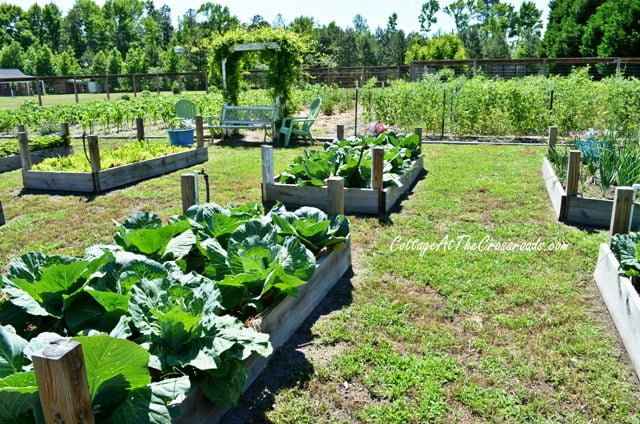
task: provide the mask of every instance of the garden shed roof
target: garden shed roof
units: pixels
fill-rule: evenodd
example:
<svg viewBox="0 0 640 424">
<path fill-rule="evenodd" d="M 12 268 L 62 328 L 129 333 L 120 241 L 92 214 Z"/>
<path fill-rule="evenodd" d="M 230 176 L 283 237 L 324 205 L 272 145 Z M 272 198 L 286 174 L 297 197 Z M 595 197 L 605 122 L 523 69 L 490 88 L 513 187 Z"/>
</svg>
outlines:
<svg viewBox="0 0 640 424">
<path fill-rule="evenodd" d="M 18 69 L 12 68 L 0 68 L 0 79 L 11 79 L 15 80 L 20 78 L 31 79 L 34 77 L 27 75 L 26 75 Z M 28 81 L 23 81 L 26 82 Z"/>
</svg>

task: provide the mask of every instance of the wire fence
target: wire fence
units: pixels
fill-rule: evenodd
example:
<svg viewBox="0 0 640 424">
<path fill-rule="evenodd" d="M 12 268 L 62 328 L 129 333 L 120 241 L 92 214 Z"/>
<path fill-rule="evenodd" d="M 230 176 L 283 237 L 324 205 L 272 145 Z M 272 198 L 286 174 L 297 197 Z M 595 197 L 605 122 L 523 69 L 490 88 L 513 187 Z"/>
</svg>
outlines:
<svg viewBox="0 0 640 424">
<path fill-rule="evenodd" d="M 607 58 L 539 58 L 500 60 L 418 61 L 412 62 L 411 66 L 410 77 L 412 81 L 420 80 L 426 75 L 435 74 L 444 69 L 452 70 L 456 75 L 472 76 L 479 73 L 489 77 L 512 78 L 534 75 L 569 75 L 574 68 L 589 67 L 589 72 L 595 79 L 599 79 L 616 74 L 618 72 L 627 77 L 640 77 L 640 58 L 607 57 Z"/>
<path fill-rule="evenodd" d="M 50 105 L 64 103 L 77 103 L 88 100 L 107 99 L 118 99 L 124 96 L 135 97 L 139 95 L 152 94 L 161 95 L 174 92 L 207 92 L 209 87 L 208 74 L 204 72 L 176 72 L 178 73 L 90 75 L 26 77 L 8 78 L 0 79 L 0 104 L 3 98 L 11 98 L 18 101 L 23 101 L 27 98 L 31 97 L 41 105 Z"/>
</svg>

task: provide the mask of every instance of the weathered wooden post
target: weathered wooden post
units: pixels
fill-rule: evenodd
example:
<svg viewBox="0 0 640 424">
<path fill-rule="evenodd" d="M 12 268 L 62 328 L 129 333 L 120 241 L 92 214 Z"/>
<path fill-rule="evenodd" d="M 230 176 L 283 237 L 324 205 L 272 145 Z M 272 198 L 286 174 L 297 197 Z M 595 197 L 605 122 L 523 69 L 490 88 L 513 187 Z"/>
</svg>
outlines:
<svg viewBox="0 0 640 424">
<path fill-rule="evenodd" d="M 624 234 L 628 232 L 630 224 L 632 220 L 633 191 L 632 187 L 624 186 L 616 187 L 610 225 L 609 236 L 609 243 L 611 242 L 612 238 L 615 234 Z"/>
<path fill-rule="evenodd" d="M 142 142 L 145 138 L 144 126 L 144 122 L 143 118 L 139 117 L 137 117 L 135 121 L 136 123 L 136 128 L 137 140 Z"/>
<path fill-rule="evenodd" d="M 60 125 L 61 130 L 60 135 L 63 139 L 69 139 L 70 136 L 69 123 L 65 122 L 62 122 Z"/>
<path fill-rule="evenodd" d="M 157 95 L 160 96 L 160 77 L 157 73 L 156 75 L 156 87 Z"/>
<path fill-rule="evenodd" d="M 75 99 L 75 103 L 79 103 L 78 90 L 77 79 L 74 75 L 73 82 L 73 86 Z"/>
<path fill-rule="evenodd" d="M 557 140 L 558 130 L 557 126 L 550 126 L 549 128 L 548 141 L 548 151 L 550 155 L 554 153 L 556 148 Z"/>
<path fill-rule="evenodd" d="M 2 202 L 0 200 L 0 226 L 5 225 L 6 222 L 3 210 Z"/>
<path fill-rule="evenodd" d="M 18 139 L 20 151 L 21 163 L 22 167 L 23 185 L 25 182 L 25 172 L 28 171 L 32 168 L 32 161 L 29 148 L 28 141 L 28 136 L 26 132 L 18 132 Z"/>
<path fill-rule="evenodd" d="M 88 144 L 89 156 L 91 167 L 92 176 L 94 189 L 94 192 L 101 192 L 99 173 L 101 169 L 100 152 L 98 139 L 98 135 L 88 135 Z"/>
<path fill-rule="evenodd" d="M 110 99 L 109 80 L 107 75 L 106 74 L 104 79 L 105 85 L 105 87 L 107 98 L 109 101 Z"/>
<path fill-rule="evenodd" d="M 267 203 L 268 199 L 268 190 L 267 186 L 275 184 L 274 169 L 273 147 L 269 145 L 261 145 L 262 169 L 262 201 Z"/>
<path fill-rule="evenodd" d="M 332 216 L 340 214 L 344 214 L 344 181 L 342 177 L 338 177 L 334 176 L 327 179 L 326 180 L 328 195 L 328 200 L 327 215 Z"/>
<path fill-rule="evenodd" d="M 578 150 L 571 150 L 569 154 L 566 187 L 566 194 L 561 205 L 560 220 L 564 220 L 568 219 L 571 198 L 577 195 L 580 174 L 581 158 L 581 152 Z"/>
<path fill-rule="evenodd" d="M 61 338 L 57 341 L 51 343 L 35 353 L 32 357 L 45 423 L 50 424 L 66 423 L 73 424 L 93 424 L 94 420 L 85 364 L 81 344 L 77 342 Z"/>
<path fill-rule="evenodd" d="M 37 79 L 35 80 L 36 84 L 36 88 L 38 99 L 39 106 L 41 106 L 43 105 L 42 100 L 42 88 L 40 80 Z"/>
<path fill-rule="evenodd" d="M 423 131 L 422 127 L 415 127 L 414 132 L 415 134 L 419 136 L 420 140 L 422 140 L 422 137 Z"/>
<path fill-rule="evenodd" d="M 336 136 L 337 140 L 344 140 L 344 132 L 345 126 L 342 124 L 338 124 L 337 127 L 337 134 Z"/>
<path fill-rule="evenodd" d="M 196 204 L 196 178 L 197 178 L 195 174 L 181 174 L 181 184 L 182 202 L 183 214 L 186 214 L 187 210 L 192 206 Z"/>
<path fill-rule="evenodd" d="M 204 133 L 203 118 L 200 114 L 195 117 L 195 121 L 196 143 L 197 147 L 203 147 L 204 145 Z"/>
<path fill-rule="evenodd" d="M 20 133 L 22 132 L 26 132 L 26 129 L 24 124 L 18 124 L 17 127 L 17 132 Z"/>
<path fill-rule="evenodd" d="M 132 85 L 133 93 L 134 97 L 137 97 L 137 89 L 136 78 L 135 74 L 132 74 Z"/>
<path fill-rule="evenodd" d="M 384 151 L 384 148 L 379 146 L 373 146 L 371 149 L 372 162 L 371 181 L 371 188 L 378 191 L 378 212 L 382 214 L 386 212 L 386 203 L 385 194 L 383 188 Z"/>
</svg>

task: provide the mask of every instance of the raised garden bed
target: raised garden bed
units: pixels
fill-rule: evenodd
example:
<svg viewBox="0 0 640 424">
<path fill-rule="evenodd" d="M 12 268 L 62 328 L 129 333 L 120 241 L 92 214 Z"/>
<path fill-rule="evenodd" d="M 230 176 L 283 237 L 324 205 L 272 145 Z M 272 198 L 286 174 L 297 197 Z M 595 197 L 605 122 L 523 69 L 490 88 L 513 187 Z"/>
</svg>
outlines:
<svg viewBox="0 0 640 424">
<path fill-rule="evenodd" d="M 39 163 L 48 158 L 70 155 L 73 151 L 72 146 L 65 146 L 63 147 L 56 147 L 39 150 L 31 152 L 31 158 L 33 164 Z M 9 155 L 11 156 L 0 157 L 0 173 L 20 169 L 22 165 L 20 155 Z"/>
<path fill-rule="evenodd" d="M 89 193 L 96 193 L 136 182 L 208 161 L 208 152 L 206 147 L 199 147 L 181 152 L 116 167 L 104 170 L 100 169 L 99 150 L 97 146 L 97 139 L 90 139 L 89 148 L 92 172 L 38 171 L 30 168 L 31 159 L 27 159 L 28 164 L 23 171 L 23 180 L 24 188 L 35 190 Z"/>
<path fill-rule="evenodd" d="M 594 275 L 595 280 L 606 305 L 618 331 L 635 370 L 640 376 L 640 298 L 630 279 L 618 274 L 620 264 L 608 244 L 601 244 L 600 251 Z"/>
<path fill-rule="evenodd" d="M 245 392 L 259 376 L 275 353 L 296 331 L 332 288 L 351 266 L 351 258 L 350 241 L 347 240 L 345 248 L 338 250 L 334 250 L 318 259 L 317 264 L 317 269 L 308 283 L 299 288 L 299 296 L 286 298 L 274 307 L 261 315 L 255 322 L 254 327 L 257 331 L 269 334 L 274 353 L 266 358 L 254 354 L 246 361 L 248 378 L 241 392 Z M 222 407 L 210 404 L 199 389 L 181 403 L 183 414 L 178 422 L 185 424 L 211 424 L 219 422 L 225 414 L 231 407 Z"/>
<path fill-rule="evenodd" d="M 567 195 L 567 193 L 548 159 L 544 157 L 542 165 L 542 175 L 545 186 L 557 218 L 561 221 L 571 224 L 580 225 L 585 225 L 598 228 L 609 228 L 613 206 L 613 200 L 592 198 L 573 195 Z M 634 208 L 633 219 L 634 225 L 640 222 L 640 208 Z M 579 173 L 575 178 L 576 184 L 579 178 Z M 579 166 L 573 169 L 579 170 Z M 571 173 L 571 166 L 568 172 Z"/>
<path fill-rule="evenodd" d="M 343 188 L 343 197 L 344 213 L 383 214 L 388 214 L 401 196 L 408 192 L 424 171 L 423 157 L 419 157 L 412 164 L 399 178 L 400 187 L 393 186 L 384 188 Z M 330 210 L 330 198 L 328 186 L 307 186 L 279 183 L 275 182 L 273 170 L 273 152 L 271 146 L 263 146 L 262 168 L 263 172 L 263 203 L 269 204 L 279 201 L 289 206 L 312 206 L 326 211 Z M 372 169 L 382 169 L 373 165 Z M 381 175 L 379 180 L 383 181 Z"/>
</svg>

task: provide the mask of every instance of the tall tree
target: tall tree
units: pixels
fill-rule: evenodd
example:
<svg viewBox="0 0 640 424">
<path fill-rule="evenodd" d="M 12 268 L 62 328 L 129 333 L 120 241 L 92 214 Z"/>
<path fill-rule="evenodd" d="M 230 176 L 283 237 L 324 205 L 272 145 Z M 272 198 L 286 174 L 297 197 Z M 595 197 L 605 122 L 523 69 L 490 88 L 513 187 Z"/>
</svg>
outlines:
<svg viewBox="0 0 640 424">
<path fill-rule="evenodd" d="M 431 26 L 437 22 L 436 14 L 440 9 L 438 0 L 429 0 L 423 4 L 421 8 L 421 12 L 418 18 L 421 28 L 421 32 L 426 35 L 430 32 Z"/>
<path fill-rule="evenodd" d="M 54 3 L 50 3 L 45 5 L 42 11 L 43 39 L 49 45 L 52 50 L 57 52 L 61 50 L 61 36 L 62 14 L 61 10 Z"/>
<path fill-rule="evenodd" d="M 549 7 L 549 19 L 541 47 L 541 56 L 548 57 L 578 57 L 582 55 L 581 50 L 582 41 L 588 20 L 606 0 L 551 0 Z"/>
</svg>

